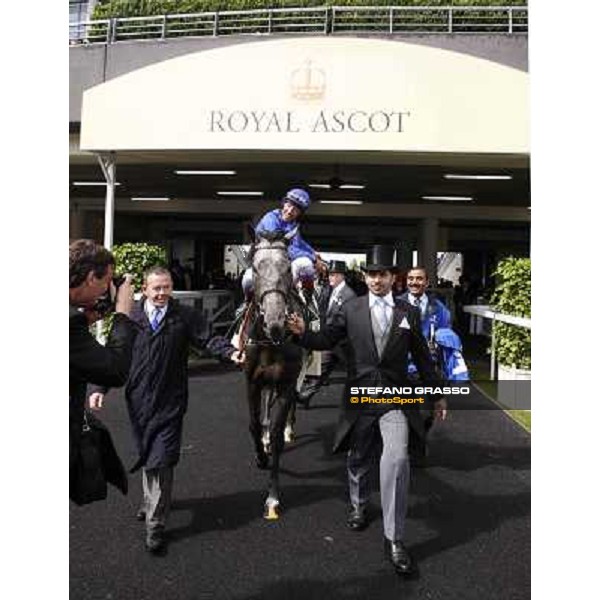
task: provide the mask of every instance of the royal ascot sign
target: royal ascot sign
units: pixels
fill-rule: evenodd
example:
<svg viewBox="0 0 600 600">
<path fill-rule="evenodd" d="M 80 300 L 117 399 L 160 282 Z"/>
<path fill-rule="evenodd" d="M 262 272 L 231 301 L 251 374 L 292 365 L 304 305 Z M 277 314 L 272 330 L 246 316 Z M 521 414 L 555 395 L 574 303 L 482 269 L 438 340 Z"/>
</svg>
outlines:
<svg viewBox="0 0 600 600">
<path fill-rule="evenodd" d="M 235 133 L 342 133 L 346 132 L 359 133 L 403 133 L 403 119 L 411 115 L 409 111 L 383 110 L 366 111 L 362 110 L 322 110 L 302 113 L 298 110 L 276 111 L 250 111 L 239 109 L 234 111 L 220 110 L 210 110 L 208 129 L 210 133 L 230 132 Z M 290 79 L 290 98 L 308 103 L 322 102 L 325 98 L 327 90 L 327 76 L 325 71 L 309 59 L 300 67 L 293 70 Z"/>
<path fill-rule="evenodd" d="M 210 110 L 208 130 L 211 133 L 227 132 L 240 133 L 248 132 L 255 133 L 342 133 L 347 131 L 355 133 L 403 133 L 403 118 L 410 116 L 410 112 L 392 111 L 382 111 L 368 112 L 360 110 L 348 111 L 335 111 L 331 112 L 322 110 L 307 120 L 306 116 L 292 111 L 252 111 L 236 110 L 232 111 Z"/>
<path fill-rule="evenodd" d="M 81 146 L 82 150 L 239 150 L 340 150 L 528 153 L 528 74 L 464 54 L 401 42 L 366 39 L 319 37 L 311 38 L 253 42 L 193 53 L 142 68 L 85 91 L 82 110 Z"/>
</svg>

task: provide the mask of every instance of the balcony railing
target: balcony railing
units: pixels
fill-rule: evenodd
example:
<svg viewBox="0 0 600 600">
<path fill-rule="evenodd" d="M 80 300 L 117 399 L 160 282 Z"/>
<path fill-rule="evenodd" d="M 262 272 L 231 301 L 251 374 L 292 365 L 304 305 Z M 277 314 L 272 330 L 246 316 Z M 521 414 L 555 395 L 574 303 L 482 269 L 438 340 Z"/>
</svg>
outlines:
<svg viewBox="0 0 600 600">
<path fill-rule="evenodd" d="M 69 35 L 71 44 L 115 43 L 134 40 L 160 40 L 187 37 L 196 37 L 236 35 L 307 34 L 315 35 L 358 34 L 421 35 L 442 34 L 498 34 L 511 35 L 528 34 L 528 8 L 523 6 L 457 7 L 393 7 L 333 6 L 334 7 L 266 9 L 242 11 L 226 11 L 186 14 L 176 14 L 142 17 L 127 17 L 71 23 Z"/>
</svg>

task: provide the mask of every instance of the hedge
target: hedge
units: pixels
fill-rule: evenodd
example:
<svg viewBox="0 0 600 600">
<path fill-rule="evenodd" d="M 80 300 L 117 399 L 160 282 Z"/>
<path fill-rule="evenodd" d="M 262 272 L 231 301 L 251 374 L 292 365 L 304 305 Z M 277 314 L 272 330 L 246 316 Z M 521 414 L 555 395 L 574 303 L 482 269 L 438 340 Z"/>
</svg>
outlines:
<svg viewBox="0 0 600 600">
<path fill-rule="evenodd" d="M 505 0 L 333 0 L 183 0 L 104 0 L 97 4 L 93 13 L 93 19 L 104 19 L 114 17 L 124 17 L 211 12 L 215 11 L 238 10 L 335 6 L 453 6 L 527 6 L 527 0 L 513 0 L 509 2 Z"/>
</svg>

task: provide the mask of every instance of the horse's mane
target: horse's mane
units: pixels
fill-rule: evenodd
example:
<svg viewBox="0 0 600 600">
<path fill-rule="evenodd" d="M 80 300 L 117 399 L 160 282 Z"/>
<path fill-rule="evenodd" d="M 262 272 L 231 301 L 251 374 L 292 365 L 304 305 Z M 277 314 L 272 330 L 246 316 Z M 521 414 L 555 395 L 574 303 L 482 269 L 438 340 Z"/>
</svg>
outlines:
<svg viewBox="0 0 600 600">
<path fill-rule="evenodd" d="M 259 234 L 257 234 L 257 245 L 263 239 L 271 243 L 278 241 L 286 242 L 285 233 L 281 231 L 274 231 L 272 232 L 262 232 Z"/>
</svg>

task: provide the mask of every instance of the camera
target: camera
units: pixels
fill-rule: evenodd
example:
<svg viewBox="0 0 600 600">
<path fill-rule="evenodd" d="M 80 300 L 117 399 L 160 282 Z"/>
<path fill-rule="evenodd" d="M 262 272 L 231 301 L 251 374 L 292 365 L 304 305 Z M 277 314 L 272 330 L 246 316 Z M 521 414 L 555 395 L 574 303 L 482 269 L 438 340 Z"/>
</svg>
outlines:
<svg viewBox="0 0 600 600">
<path fill-rule="evenodd" d="M 105 315 L 115 310 L 115 299 L 111 295 L 110 284 L 107 289 L 97 300 L 93 307 L 94 311 L 101 315 Z M 119 287 L 125 282 L 125 275 L 120 275 L 112 277 L 112 283 L 115 288 L 115 298 Z"/>
</svg>

